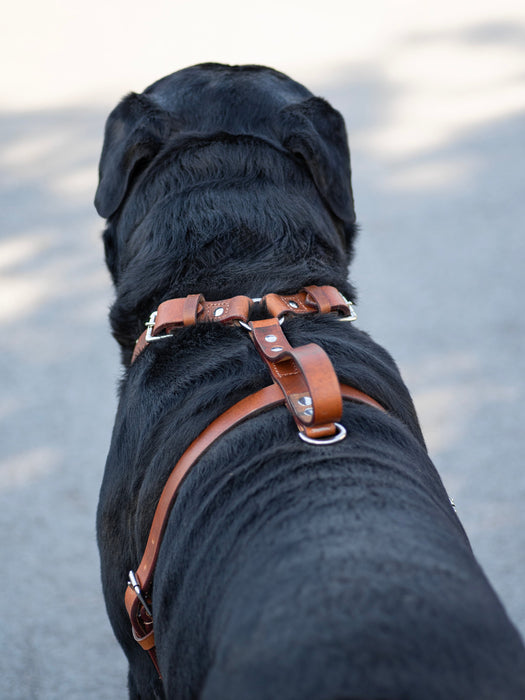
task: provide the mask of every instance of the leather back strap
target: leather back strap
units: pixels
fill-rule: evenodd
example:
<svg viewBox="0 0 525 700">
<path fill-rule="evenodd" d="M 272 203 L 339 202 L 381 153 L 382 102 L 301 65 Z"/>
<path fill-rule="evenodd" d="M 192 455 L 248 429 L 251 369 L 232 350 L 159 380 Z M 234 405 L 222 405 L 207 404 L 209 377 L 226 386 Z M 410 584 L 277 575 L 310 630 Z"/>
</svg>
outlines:
<svg viewBox="0 0 525 700">
<path fill-rule="evenodd" d="M 274 407 L 285 403 L 285 398 L 280 388 L 273 384 L 243 399 L 213 421 L 191 444 L 176 464 L 165 485 L 155 512 L 144 554 L 136 572 L 130 572 L 136 579 L 136 587 L 129 585 L 125 594 L 125 604 L 130 619 L 135 640 L 149 653 L 158 671 L 155 649 L 153 622 L 150 612 L 154 570 L 171 509 L 175 501 L 179 486 L 194 464 L 218 438 L 246 420 Z M 350 386 L 341 384 L 338 389 L 344 399 L 363 403 L 385 412 L 384 408 L 376 401 L 362 392 Z"/>
<path fill-rule="evenodd" d="M 336 431 L 335 423 L 342 417 L 342 402 L 338 380 L 331 362 L 324 350 L 317 345 L 312 343 L 295 348 L 290 345 L 277 318 L 250 322 L 251 335 L 256 348 L 268 367 L 274 380 L 278 384 L 286 398 L 287 405 L 300 431 L 305 433 L 310 438 L 316 439 L 334 435 Z"/>
</svg>

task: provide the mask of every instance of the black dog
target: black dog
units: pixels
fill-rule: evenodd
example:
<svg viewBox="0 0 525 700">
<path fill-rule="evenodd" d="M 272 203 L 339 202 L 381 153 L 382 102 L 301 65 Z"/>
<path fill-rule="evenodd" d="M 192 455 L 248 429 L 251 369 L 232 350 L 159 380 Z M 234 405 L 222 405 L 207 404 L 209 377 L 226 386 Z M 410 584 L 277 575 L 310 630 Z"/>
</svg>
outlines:
<svg viewBox="0 0 525 700">
<path fill-rule="evenodd" d="M 157 500 L 170 471 L 187 446 L 215 418 L 235 402 L 272 382 L 266 369 L 243 328 L 206 325 L 183 329 L 149 347 L 131 364 L 134 345 L 152 311 L 164 300 L 201 292 L 209 301 L 241 294 L 257 298 L 269 292 L 295 293 L 306 285 L 334 285 L 350 300 L 355 295 L 346 278 L 356 231 L 345 126 L 339 112 L 284 75 L 263 67 L 207 64 L 182 70 L 123 100 L 110 115 L 106 128 L 95 207 L 108 221 L 104 236 L 106 259 L 117 290 L 110 318 L 126 369 L 97 515 L 104 593 L 113 629 L 129 660 L 130 697 L 220 700 L 523 700 L 525 696 L 525 653 L 521 640 L 475 560 L 465 534 L 426 451 L 412 402 L 391 357 L 364 333 L 332 316 L 290 318 L 283 327 L 294 348 L 312 341 L 327 350 L 340 380 L 370 394 L 388 411 L 346 401 L 342 420 L 349 436 L 333 446 L 309 446 L 300 441 L 290 413 L 282 406 L 249 420 L 220 439 L 196 464 L 182 485 L 169 520 L 155 574 L 152 602 L 161 682 L 148 655 L 133 639 L 124 604 L 128 573 L 141 559 Z"/>
</svg>

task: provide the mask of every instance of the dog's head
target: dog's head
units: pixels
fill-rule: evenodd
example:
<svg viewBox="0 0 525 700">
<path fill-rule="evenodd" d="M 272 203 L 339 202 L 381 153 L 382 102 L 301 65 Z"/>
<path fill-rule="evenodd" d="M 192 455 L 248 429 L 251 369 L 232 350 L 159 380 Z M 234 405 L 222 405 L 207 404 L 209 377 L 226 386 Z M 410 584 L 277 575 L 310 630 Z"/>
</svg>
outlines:
<svg viewBox="0 0 525 700">
<path fill-rule="evenodd" d="M 141 94 L 130 93 L 109 115 L 99 169 L 100 179 L 95 201 L 98 213 L 109 220 L 104 235 L 107 263 L 118 290 L 111 316 L 114 334 L 124 348 L 130 345 L 155 307 L 166 298 L 196 292 L 226 296 L 242 293 L 258 296 L 266 291 L 295 290 L 306 284 L 335 284 L 344 289 L 356 229 L 348 145 L 343 117 L 324 100 L 313 96 L 306 88 L 282 74 L 266 67 L 205 64 L 181 70 L 156 82 Z"/>
<path fill-rule="evenodd" d="M 225 66 L 217 64 L 203 64 L 179 71 L 156 82 L 141 94 L 130 93 L 111 113 L 106 124 L 104 144 L 99 167 L 99 184 L 94 202 L 98 213 L 106 219 L 115 215 L 125 200 L 137 177 L 167 145 L 190 135 L 210 136 L 215 133 L 258 136 L 279 145 L 300 159 L 308 170 L 326 206 L 341 228 L 344 244 L 349 255 L 351 249 L 355 218 L 351 181 L 350 163 L 345 126 L 342 116 L 321 98 L 315 97 L 304 87 L 281 73 L 261 66 Z"/>
</svg>

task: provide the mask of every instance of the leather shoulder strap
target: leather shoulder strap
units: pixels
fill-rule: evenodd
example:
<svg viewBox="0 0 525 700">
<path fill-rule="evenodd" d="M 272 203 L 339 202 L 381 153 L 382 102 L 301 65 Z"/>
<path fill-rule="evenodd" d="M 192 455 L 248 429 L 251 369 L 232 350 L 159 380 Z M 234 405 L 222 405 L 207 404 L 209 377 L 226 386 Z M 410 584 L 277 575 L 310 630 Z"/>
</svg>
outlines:
<svg viewBox="0 0 525 700">
<path fill-rule="evenodd" d="M 148 652 L 158 670 L 155 652 L 155 645 L 152 619 L 148 609 L 151 599 L 154 570 L 171 509 L 176 498 L 179 486 L 194 464 L 218 438 L 246 420 L 274 407 L 285 403 L 285 398 L 279 386 L 273 384 L 240 401 L 218 417 L 194 440 L 176 464 L 165 485 L 155 512 L 144 554 L 135 575 L 137 587 L 128 586 L 125 595 L 125 604 L 130 619 L 135 640 Z M 366 404 L 382 411 L 387 412 L 377 401 L 355 388 L 341 383 L 340 390 L 343 399 Z"/>
</svg>

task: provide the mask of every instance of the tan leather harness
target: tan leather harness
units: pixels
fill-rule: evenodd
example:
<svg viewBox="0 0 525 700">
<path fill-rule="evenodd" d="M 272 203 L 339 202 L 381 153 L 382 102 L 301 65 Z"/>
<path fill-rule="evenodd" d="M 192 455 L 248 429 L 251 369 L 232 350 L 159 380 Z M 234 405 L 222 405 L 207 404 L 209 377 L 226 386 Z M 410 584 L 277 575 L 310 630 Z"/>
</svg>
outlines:
<svg viewBox="0 0 525 700">
<path fill-rule="evenodd" d="M 168 518 L 181 482 L 198 459 L 218 438 L 247 419 L 279 405 L 286 404 L 296 423 L 301 439 L 311 444 L 332 444 L 345 438 L 347 430 L 338 422 L 342 415 L 343 399 L 355 401 L 386 411 L 378 402 L 357 389 L 339 383 L 331 362 L 324 350 L 314 343 L 292 348 L 280 325 L 287 314 L 301 315 L 335 313 L 343 320 L 352 321 L 356 319 L 352 304 L 333 286 L 308 286 L 295 295 L 268 294 L 263 298 L 254 300 L 242 295 L 219 301 L 207 302 L 201 294 L 165 301 L 151 316 L 146 330 L 138 339 L 132 359 L 132 363 L 150 342 L 169 337 L 175 329 L 205 323 L 220 323 L 224 325 L 240 325 L 247 329 L 256 348 L 269 369 L 274 383 L 238 402 L 212 422 L 191 444 L 176 464 L 164 487 L 155 512 L 144 554 L 137 570 L 130 571 L 125 603 L 135 640 L 149 653 L 160 676 L 155 650 L 151 602 L 154 570 Z M 266 308 L 269 318 L 255 321 L 249 320 L 256 302 Z"/>
</svg>

